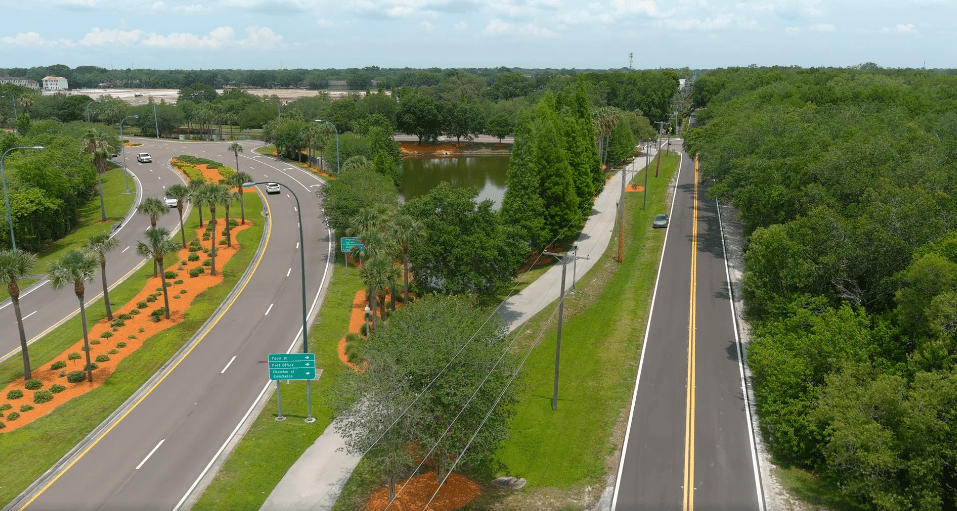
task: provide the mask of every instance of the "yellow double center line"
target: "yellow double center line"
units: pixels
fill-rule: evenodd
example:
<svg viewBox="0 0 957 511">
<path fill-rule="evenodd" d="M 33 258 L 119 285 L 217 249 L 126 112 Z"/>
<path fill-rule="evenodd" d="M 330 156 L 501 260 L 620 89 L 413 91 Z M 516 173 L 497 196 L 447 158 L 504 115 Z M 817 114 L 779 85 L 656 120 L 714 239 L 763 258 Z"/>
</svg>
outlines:
<svg viewBox="0 0 957 511">
<path fill-rule="evenodd" d="M 693 204 L 693 218 L 691 252 L 691 269 L 689 307 L 689 339 L 687 375 L 686 422 L 685 452 L 684 461 L 683 511 L 691 511 L 694 507 L 694 459 L 695 393 L 696 312 L 696 280 L 698 217 L 697 201 L 698 189 L 698 172 L 696 159 L 694 179 Z"/>
</svg>

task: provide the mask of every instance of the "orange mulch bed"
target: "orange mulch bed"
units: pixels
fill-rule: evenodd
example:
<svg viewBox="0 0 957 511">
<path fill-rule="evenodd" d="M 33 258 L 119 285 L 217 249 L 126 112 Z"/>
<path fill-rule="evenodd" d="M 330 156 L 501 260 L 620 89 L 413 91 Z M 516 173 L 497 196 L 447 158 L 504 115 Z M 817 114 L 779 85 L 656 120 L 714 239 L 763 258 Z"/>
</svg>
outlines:
<svg viewBox="0 0 957 511">
<path fill-rule="evenodd" d="M 414 477 L 403 485 L 397 485 L 396 491 L 397 496 L 390 506 L 388 488 L 383 488 L 374 493 L 367 503 L 364 511 L 378 511 L 383 510 L 387 507 L 398 511 L 405 510 L 422 510 L 438 487 L 435 472 L 430 472 Z M 438 493 L 427 509 L 431 511 L 445 511 L 461 508 L 481 494 L 480 485 L 459 474 L 451 473 Z"/>
<path fill-rule="evenodd" d="M 491 148 L 495 150 L 508 150 L 511 144 L 503 144 L 495 143 L 491 144 L 471 142 L 464 141 L 456 144 L 453 140 L 433 143 L 401 142 L 400 147 L 403 156 L 436 155 L 444 156 L 446 155 L 450 156 L 468 152 L 482 151 Z"/>
<path fill-rule="evenodd" d="M 627 186 L 626 187 L 626 192 L 640 192 L 644 191 L 644 187 L 640 185 L 629 185 Z"/>
<path fill-rule="evenodd" d="M 241 247 L 233 241 L 232 247 L 219 246 L 216 257 L 217 275 L 212 277 L 208 269 L 196 277 L 189 277 L 189 269 L 201 266 L 207 255 L 201 252 L 199 261 L 189 262 L 189 249 L 181 249 L 174 254 L 167 254 L 164 260 L 173 262 L 165 269 L 179 274 L 175 279 L 167 279 L 170 308 L 170 320 L 161 315 L 158 322 L 151 321 L 150 311 L 164 306 L 160 276 L 149 277 L 143 289 L 129 302 L 121 307 L 113 309 L 114 318 L 131 313 L 139 301 L 149 304 L 121 326 L 112 327 L 106 318 L 89 326 L 90 358 L 99 367 L 93 370 L 93 383 L 86 380 L 76 383 L 68 383 L 65 374 L 83 369 L 86 364 L 82 338 L 53 359 L 41 364 L 32 361 L 32 377 L 44 383 L 39 390 L 48 390 L 54 385 L 65 386 L 65 390 L 54 394 L 51 401 L 38 404 L 33 402 L 33 391 L 26 389 L 23 377 L 13 381 L 0 392 L 0 404 L 9 403 L 14 407 L 2 412 L 5 417 L 0 417 L 5 426 L 0 432 L 8 432 L 18 429 L 43 416 L 67 401 L 91 391 L 104 383 L 123 359 L 133 353 L 153 336 L 183 321 L 185 312 L 199 293 L 223 281 L 221 269 Z M 23 397 L 16 399 L 6 399 L 7 393 L 15 389 L 23 391 Z M 232 236 L 252 225 L 250 221 L 231 229 Z M 86 284 L 87 292 L 100 288 L 98 274 L 95 281 Z M 66 361 L 66 367 L 54 370 L 50 367 L 54 361 Z M 77 360 L 67 360 L 70 353 L 78 353 L 83 356 Z M 13 411 L 21 414 L 14 422 L 8 418 Z M 201 240 L 205 227 L 196 230 L 196 238 Z M 110 360 L 95 362 L 98 355 L 106 355 Z M 100 334 L 109 331 L 113 334 L 110 338 L 101 338 Z M 210 248 L 211 241 L 199 241 L 204 248 Z M 20 412 L 21 405 L 33 406 L 31 410 Z M 148 301 L 148 296 L 159 293 L 154 301 Z M 188 261 L 182 269 L 178 269 L 181 261 Z M 66 286 L 71 293 L 73 286 Z M 217 234 L 217 241 L 223 238 Z M 120 348 L 118 343 L 126 343 Z"/>
<path fill-rule="evenodd" d="M 353 333 L 360 334 L 362 327 L 365 322 L 365 307 L 367 303 L 365 299 L 366 289 L 361 289 L 355 293 L 350 320 L 349 333 Z M 347 337 L 344 336 L 338 343 L 338 356 L 341 361 L 357 372 L 361 370 L 361 367 L 350 362 L 346 353 Z"/>
</svg>

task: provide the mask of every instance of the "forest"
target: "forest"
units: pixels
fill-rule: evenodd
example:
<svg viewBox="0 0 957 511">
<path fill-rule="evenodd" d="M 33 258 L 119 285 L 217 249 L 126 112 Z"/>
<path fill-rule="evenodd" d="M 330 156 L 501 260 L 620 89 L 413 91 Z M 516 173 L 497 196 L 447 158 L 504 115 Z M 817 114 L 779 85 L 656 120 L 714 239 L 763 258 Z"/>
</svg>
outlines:
<svg viewBox="0 0 957 511">
<path fill-rule="evenodd" d="M 710 181 L 710 197 L 736 207 L 747 239 L 743 296 L 753 331 L 748 352 L 762 434 L 777 462 L 814 472 L 850 502 L 859 502 L 863 509 L 955 509 L 957 501 L 957 366 L 957 195 L 957 75 L 912 70 L 758 68 L 731 68 L 708 72 L 694 83 L 691 95 L 700 126 L 687 133 L 687 150 L 700 156 L 702 179 Z"/>
</svg>

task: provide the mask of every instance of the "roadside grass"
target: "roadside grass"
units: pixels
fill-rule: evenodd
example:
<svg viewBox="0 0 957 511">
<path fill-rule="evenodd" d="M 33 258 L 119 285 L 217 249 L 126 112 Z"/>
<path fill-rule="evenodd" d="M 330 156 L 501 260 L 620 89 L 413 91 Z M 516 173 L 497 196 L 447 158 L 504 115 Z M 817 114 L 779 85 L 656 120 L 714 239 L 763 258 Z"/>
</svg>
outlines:
<svg viewBox="0 0 957 511">
<path fill-rule="evenodd" d="M 628 403 L 637 370 L 664 233 L 651 228 L 652 216 L 668 201 L 668 185 L 677 163 L 678 157 L 664 158 L 659 178 L 649 180 L 649 202 L 647 210 L 641 210 L 642 196 L 637 193 L 626 193 L 626 222 L 623 263 L 617 263 L 617 244 L 613 239 L 598 263 L 580 280 L 575 293 L 566 295 L 557 412 L 551 409 L 557 330 L 555 315 L 557 300 L 530 320 L 520 339 L 522 351 L 534 346 L 524 369 L 516 414 L 511 423 L 511 437 L 500 449 L 501 474 L 525 478 L 529 489 L 549 487 L 570 488 L 602 484 L 606 471 L 606 458 L 617 449 L 613 431 Z"/>
<path fill-rule="evenodd" d="M 258 510 L 288 470 L 315 441 L 332 421 L 332 411 L 325 399 L 348 368 L 338 358 L 338 342 L 348 332 L 354 295 L 363 285 L 354 268 L 347 277 L 346 270 L 339 264 L 334 270 L 323 304 L 309 334 L 310 352 L 316 353 L 317 368 L 322 370 L 321 377 L 312 384 L 312 410 L 317 422 L 306 425 L 307 407 L 305 382 L 282 383 L 282 408 L 286 421 L 276 421 L 277 401 L 274 394 L 234 451 L 226 461 L 212 482 L 193 507 L 193 511 L 232 509 Z"/>
<path fill-rule="evenodd" d="M 244 246 L 221 270 L 226 280 L 200 294 L 186 313 L 183 322 L 151 338 L 149 342 L 121 362 L 114 373 L 103 385 L 80 397 L 68 401 L 49 414 L 23 427 L 8 433 L 0 433 L 0 460 L 29 460 L 28 463 L 5 463 L 3 482 L 0 486 L 0 502 L 10 502 L 93 430 L 161 368 L 197 331 L 228 295 L 253 258 L 263 231 L 263 221 L 257 221 L 253 226 L 239 233 L 236 240 Z M 49 333 L 29 348 L 33 363 L 47 363 L 83 336 L 78 315 Z M 152 264 L 145 264 L 110 293 L 111 301 L 120 304 L 128 302 L 141 290 L 147 278 L 152 275 Z M 21 357 L 15 356 L 0 364 L 0 386 L 23 376 Z M 101 298 L 87 306 L 88 325 L 106 317 Z M 261 201 L 251 193 L 246 202 L 247 218 L 260 218 Z M 186 223 L 186 228 L 192 230 L 199 226 L 195 208 Z M 98 285 L 94 282 L 87 285 L 88 296 L 93 295 Z M 67 286 L 62 292 L 73 292 L 72 286 Z"/>
<path fill-rule="evenodd" d="M 132 205 L 135 198 L 135 180 L 130 180 L 130 194 L 125 194 L 126 188 L 122 169 L 117 166 L 103 173 L 102 180 L 104 191 L 104 204 L 107 217 L 107 222 L 101 222 L 99 195 L 94 193 L 88 202 L 80 209 L 78 226 L 75 230 L 63 238 L 52 243 L 39 254 L 33 277 L 19 281 L 21 293 L 44 276 L 49 265 L 60 258 L 68 251 L 85 246 L 89 236 L 110 231 L 115 223 L 121 221 Z M 6 285 L 1 285 L 0 290 L 0 303 L 10 297 Z"/>
<path fill-rule="evenodd" d="M 778 467 L 772 469 L 783 487 L 787 489 L 788 493 L 797 497 L 805 504 L 834 511 L 860 511 L 866 508 L 855 502 L 849 500 L 840 493 L 839 489 L 829 484 L 810 472 L 797 468 Z M 797 509 L 805 509 L 804 505 Z"/>
</svg>

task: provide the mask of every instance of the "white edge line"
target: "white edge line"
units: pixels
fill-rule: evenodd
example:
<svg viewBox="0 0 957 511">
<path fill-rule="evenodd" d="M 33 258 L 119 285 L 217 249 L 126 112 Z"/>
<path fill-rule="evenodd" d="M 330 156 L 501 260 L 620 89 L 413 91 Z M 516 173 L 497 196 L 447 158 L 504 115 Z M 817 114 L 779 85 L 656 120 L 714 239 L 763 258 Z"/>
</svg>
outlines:
<svg viewBox="0 0 957 511">
<path fill-rule="evenodd" d="M 218 459 L 236 434 L 252 413 L 273 382 L 270 379 L 265 385 L 259 395 L 253 402 L 245 414 L 204 469 L 177 504 L 172 511 L 179 511 L 203 478 Z M 330 260 L 327 256 L 327 263 L 318 290 L 308 315 L 311 315 L 317 305 L 320 296 L 329 270 Z M 329 236 L 329 246 L 327 254 L 334 250 L 332 232 L 328 230 Z M 293 344 L 287 353 L 291 352 L 295 344 L 295 340 Z M 297 339 L 302 332 L 300 328 Z"/>
<path fill-rule="evenodd" d="M 236 358 L 235 354 L 222 370 L 221 373 L 222 374 L 226 371 L 231 364 Z"/>
<path fill-rule="evenodd" d="M 748 431 L 756 488 L 757 497 L 760 511 L 765 511 L 765 503 L 758 460 L 756 444 L 753 432 L 754 426 L 751 414 L 751 406 L 744 371 L 744 360 L 742 344 L 739 337 L 734 304 L 734 297 L 729 270 L 723 225 L 721 218 L 720 205 L 715 200 L 719 222 L 728 288 L 731 313 L 738 356 L 739 373 L 741 382 L 741 387 L 745 402 L 746 417 L 748 425 Z"/>
<path fill-rule="evenodd" d="M 642 350 L 629 415 L 628 424 L 622 447 L 622 451 L 618 469 L 618 474 L 616 478 L 615 489 L 610 509 L 614 511 L 616 507 L 623 469 L 635 408 L 635 404 L 637 397 L 637 393 L 644 361 L 645 354 L 647 350 L 648 339 L 660 277 L 667 246 L 668 235 L 666 234 L 659 262 L 658 270 L 648 318 L 646 326 L 646 330 L 641 350 Z M 675 181 L 676 185 L 673 194 L 671 207 L 669 210 L 669 218 L 672 218 L 673 209 L 678 188 L 677 182 L 680 177 L 681 164 L 683 160 L 683 155 L 679 153 L 680 158 Z"/>
<path fill-rule="evenodd" d="M 291 273 L 291 266 L 287 271 L 287 273 L 286 277 L 289 277 Z"/>
<path fill-rule="evenodd" d="M 270 304 L 270 305 L 267 309 L 267 310 L 264 315 L 268 315 L 272 308 L 274 304 Z"/>
<path fill-rule="evenodd" d="M 139 470 L 146 462 L 155 452 L 165 441 L 163 438 L 135 468 L 135 470 Z"/>
</svg>

